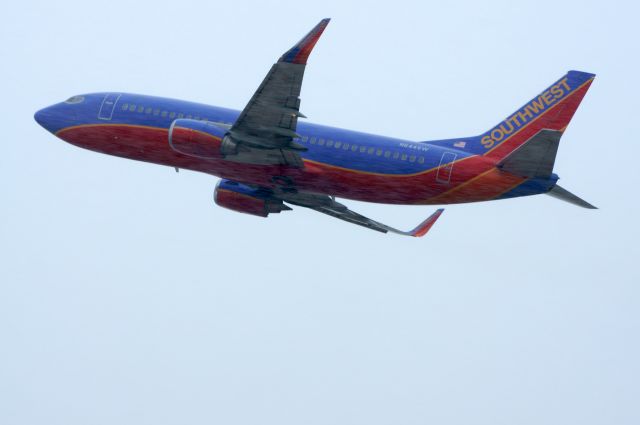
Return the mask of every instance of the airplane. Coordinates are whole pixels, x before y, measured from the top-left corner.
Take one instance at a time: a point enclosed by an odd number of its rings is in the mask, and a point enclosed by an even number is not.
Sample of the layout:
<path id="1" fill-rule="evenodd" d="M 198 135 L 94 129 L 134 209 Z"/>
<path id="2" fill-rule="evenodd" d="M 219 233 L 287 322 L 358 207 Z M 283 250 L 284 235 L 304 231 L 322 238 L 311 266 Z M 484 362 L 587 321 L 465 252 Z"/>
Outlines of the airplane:
<path id="1" fill-rule="evenodd" d="M 108 92 L 77 95 L 36 112 L 34 118 L 42 127 L 66 142 L 96 152 L 210 174 L 221 178 L 214 191 L 215 203 L 230 210 L 262 217 L 288 210 L 293 206 L 305 207 L 376 231 L 417 237 L 424 236 L 443 212 L 440 208 L 411 231 L 402 231 L 358 214 L 335 199 L 342 198 L 376 203 L 414 205 L 453 204 L 504 199 L 544 193 L 585 208 L 595 207 L 559 186 L 553 169 L 559 141 L 596 75 L 584 72 L 570 71 L 512 114 L 480 135 L 433 141 L 409 141 L 298 121 L 307 117 L 300 110 L 300 92 L 308 57 L 330 20 L 324 18 L 305 36 L 277 60 L 242 111 L 171 99 L 117 92 Z"/>

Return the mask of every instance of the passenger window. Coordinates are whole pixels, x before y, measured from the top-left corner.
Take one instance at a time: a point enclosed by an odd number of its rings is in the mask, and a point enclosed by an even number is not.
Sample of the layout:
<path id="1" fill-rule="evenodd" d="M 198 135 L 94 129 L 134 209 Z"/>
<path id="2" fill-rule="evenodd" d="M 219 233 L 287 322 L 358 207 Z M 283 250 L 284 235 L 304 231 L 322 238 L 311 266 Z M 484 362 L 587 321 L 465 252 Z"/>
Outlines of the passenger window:
<path id="1" fill-rule="evenodd" d="M 336 149 L 340 148 L 340 147 L 342 144 L 342 142 L 336 141 L 335 143 L 335 147 Z"/>
<path id="2" fill-rule="evenodd" d="M 145 114 L 151 114 L 152 110 L 152 108 L 151 107 L 147 107 L 145 110 Z"/>
<path id="3" fill-rule="evenodd" d="M 424 161 L 424 157 L 420 156 L 418 159 L 418 163 L 423 164 L 425 160 Z"/>
<path id="4" fill-rule="evenodd" d="M 188 119 L 192 119 L 192 115 L 190 114 L 189 114 L 185 117 Z"/>
<path id="5" fill-rule="evenodd" d="M 334 141 L 332 140 L 328 140 L 327 143 L 327 147 L 331 147 L 334 143 Z"/>
<path id="6" fill-rule="evenodd" d="M 308 140 L 308 136 L 303 136 L 302 139 L 303 142 L 307 142 Z"/>
<path id="7" fill-rule="evenodd" d="M 138 106 L 137 112 L 142 113 L 144 111 L 144 107 L 141 105 L 142 106 Z"/>
<path id="8" fill-rule="evenodd" d="M 375 148 L 371 147 L 370 147 L 367 152 L 369 154 L 373 154 L 375 150 Z"/>
<path id="9" fill-rule="evenodd" d="M 389 151 L 385 151 L 384 156 L 386 157 L 384 158 L 389 158 L 391 156 L 391 152 Z"/>
<path id="10" fill-rule="evenodd" d="M 397 159 L 399 158 L 399 154 L 398 152 L 394 152 L 393 155 L 393 159 Z"/>
<path id="11" fill-rule="evenodd" d="M 346 144 L 343 144 L 343 148 L 344 150 L 348 150 L 350 145 L 348 143 L 344 143 Z"/>
<path id="12" fill-rule="evenodd" d="M 360 151 L 361 153 L 365 153 L 365 152 L 367 148 L 365 146 L 361 146 L 363 147 L 360 147 Z"/>
<path id="13" fill-rule="evenodd" d="M 415 155 L 411 155 L 409 158 L 410 163 L 411 162 L 415 162 L 416 158 L 416 156 Z"/>
<path id="14" fill-rule="evenodd" d="M 404 161 L 407 160 L 407 154 L 402 154 L 401 159 L 402 160 Z"/>
<path id="15" fill-rule="evenodd" d="M 179 113 L 178 116 L 178 118 L 183 118 L 184 116 L 184 114 L 183 113 Z"/>
<path id="16" fill-rule="evenodd" d="M 351 148 L 352 152 L 356 152 L 358 150 L 358 146 L 356 145 L 352 145 Z"/>
<path id="17" fill-rule="evenodd" d="M 155 109 L 153 113 L 154 116 L 158 116 L 160 114 L 160 110 L 159 109 Z"/>
<path id="18" fill-rule="evenodd" d="M 312 144 L 316 144 L 316 139 L 315 137 L 311 137 L 310 139 L 310 143 Z"/>
<path id="19" fill-rule="evenodd" d="M 167 117 L 168 113 L 167 111 L 162 111 L 161 116 L 163 117 Z"/>
<path id="20" fill-rule="evenodd" d="M 130 105 L 129 106 L 129 111 L 134 112 L 136 109 L 136 105 L 132 104 Z"/>
<path id="21" fill-rule="evenodd" d="M 383 152 L 382 149 L 378 149 L 376 152 L 377 157 L 378 156 L 381 156 Z"/>
<path id="22" fill-rule="evenodd" d="M 123 110 L 121 111 L 125 111 L 127 110 L 129 105 L 127 104 L 129 103 L 124 103 L 121 108 Z"/>
<path id="23" fill-rule="evenodd" d="M 173 119 L 174 117 L 175 119 L 176 114 L 175 112 L 170 112 L 169 117 Z"/>
<path id="24" fill-rule="evenodd" d="M 196 120 L 199 120 L 201 118 L 198 116 L 194 116 L 195 121 Z"/>
<path id="25" fill-rule="evenodd" d="M 323 146 L 325 144 L 325 140 L 321 138 L 318 141 L 318 145 L 321 146 Z"/>

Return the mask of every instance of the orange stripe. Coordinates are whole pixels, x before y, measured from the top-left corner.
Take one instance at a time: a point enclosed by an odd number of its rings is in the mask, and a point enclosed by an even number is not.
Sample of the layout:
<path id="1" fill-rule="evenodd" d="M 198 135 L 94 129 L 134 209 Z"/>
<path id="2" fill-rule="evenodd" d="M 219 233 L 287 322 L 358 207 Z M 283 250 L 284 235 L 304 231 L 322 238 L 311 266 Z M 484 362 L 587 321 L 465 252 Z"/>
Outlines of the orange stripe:
<path id="1" fill-rule="evenodd" d="M 489 200 L 501 195 L 512 189 L 526 180 L 525 178 L 503 172 L 496 168 L 493 168 L 485 172 L 454 188 L 438 196 L 429 199 L 428 202 L 439 201 L 436 203 L 452 203 L 469 202 Z"/>

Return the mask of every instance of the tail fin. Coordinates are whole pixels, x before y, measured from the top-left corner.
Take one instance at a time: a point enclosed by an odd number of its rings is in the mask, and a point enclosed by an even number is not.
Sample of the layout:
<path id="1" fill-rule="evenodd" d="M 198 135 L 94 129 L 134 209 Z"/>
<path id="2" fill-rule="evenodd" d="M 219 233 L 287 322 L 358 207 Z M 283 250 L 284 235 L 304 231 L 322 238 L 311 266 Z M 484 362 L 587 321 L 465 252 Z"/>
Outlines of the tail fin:
<path id="1" fill-rule="evenodd" d="M 568 125 L 595 76 L 594 74 L 575 71 L 569 71 L 568 73 L 514 113 L 480 137 L 480 143 L 485 150 L 484 155 L 499 160 L 503 159 L 513 152 L 542 130 L 550 130 L 558 132 L 558 139 Z"/>
<path id="2" fill-rule="evenodd" d="M 498 163 L 502 161 L 537 134 L 543 130 L 550 130 L 557 133 L 555 137 L 559 139 L 569 123 L 595 76 L 594 74 L 577 71 L 570 71 L 519 109 L 492 128 L 479 136 L 466 138 L 445 140 L 426 143 L 449 147 L 455 149 L 460 149 L 466 152 L 486 156 L 493 159 Z"/>

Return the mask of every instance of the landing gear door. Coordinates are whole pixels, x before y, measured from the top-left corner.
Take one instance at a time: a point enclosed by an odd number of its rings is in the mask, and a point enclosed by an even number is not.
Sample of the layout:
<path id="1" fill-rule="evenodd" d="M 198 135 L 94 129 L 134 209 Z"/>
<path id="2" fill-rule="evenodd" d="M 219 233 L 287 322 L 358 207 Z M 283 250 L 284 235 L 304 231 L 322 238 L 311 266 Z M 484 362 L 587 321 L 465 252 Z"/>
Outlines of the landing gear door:
<path id="1" fill-rule="evenodd" d="M 436 177 L 436 181 L 441 182 L 439 183 L 449 184 L 451 177 L 453 167 L 453 163 L 458 155 L 450 152 L 446 152 L 442 155 L 441 159 Z"/>
<path id="2" fill-rule="evenodd" d="M 110 93 L 106 94 L 101 104 L 100 109 L 98 113 L 98 119 L 105 120 L 111 120 L 112 118 L 115 107 L 121 95 L 122 94 L 116 94 Z"/>

